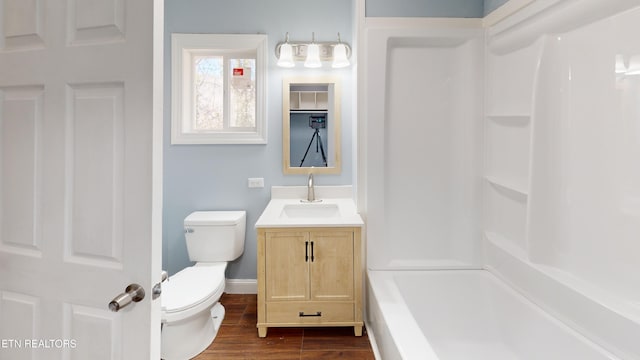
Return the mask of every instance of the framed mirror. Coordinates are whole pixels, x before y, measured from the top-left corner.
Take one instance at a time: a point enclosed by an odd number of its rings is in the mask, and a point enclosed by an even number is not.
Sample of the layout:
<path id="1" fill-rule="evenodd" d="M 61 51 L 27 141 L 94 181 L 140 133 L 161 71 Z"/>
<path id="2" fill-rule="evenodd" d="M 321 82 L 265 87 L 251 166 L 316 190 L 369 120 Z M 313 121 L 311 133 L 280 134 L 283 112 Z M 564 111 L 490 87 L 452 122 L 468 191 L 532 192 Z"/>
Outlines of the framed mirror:
<path id="1" fill-rule="evenodd" d="M 339 79 L 328 76 L 326 77 L 304 77 L 286 78 L 283 82 L 283 170 L 284 174 L 338 174 L 341 170 L 340 130 L 341 126 L 340 89 Z"/>

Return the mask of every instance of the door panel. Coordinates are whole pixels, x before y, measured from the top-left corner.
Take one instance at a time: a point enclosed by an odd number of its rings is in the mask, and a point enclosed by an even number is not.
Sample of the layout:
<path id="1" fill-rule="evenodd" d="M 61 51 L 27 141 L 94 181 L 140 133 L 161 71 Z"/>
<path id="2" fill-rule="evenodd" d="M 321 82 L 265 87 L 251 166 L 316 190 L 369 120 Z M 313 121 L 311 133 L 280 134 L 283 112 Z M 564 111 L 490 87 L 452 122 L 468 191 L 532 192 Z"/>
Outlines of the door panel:
<path id="1" fill-rule="evenodd" d="M 125 0 L 103 0 L 97 1 L 75 0 L 68 0 L 68 11 L 67 36 L 67 40 L 70 45 L 83 45 L 95 43 L 102 43 L 114 41 L 122 41 L 126 40 L 125 24 L 125 17 L 127 14 L 125 10 Z"/>
<path id="2" fill-rule="evenodd" d="M 154 305 L 157 313 L 153 316 L 151 301 L 152 280 L 159 277 L 160 269 L 152 270 L 151 253 L 159 255 L 153 248 L 152 231 L 161 217 L 153 214 L 152 200 L 158 201 L 159 188 L 152 178 L 153 144 L 159 133 L 154 127 L 153 81 L 154 5 L 159 1 L 107 0 L 70 0 L 49 2 L 42 0 L 0 0 L 0 112 L 0 339 L 22 341 L 20 348 L 0 349 L 0 359 L 150 359 L 151 326 L 159 326 L 159 307 Z M 108 303 L 131 283 L 141 284 L 147 292 L 144 300 L 115 313 L 108 311 Z M 25 339 L 57 341 L 52 343 L 25 344 Z"/>
<path id="3" fill-rule="evenodd" d="M 11 330 L 6 326 L 0 327 L 0 339 L 32 339 L 37 330 L 34 321 L 38 319 L 41 308 L 39 299 L 33 296 L 6 291 L 3 291 L 0 297 L 0 322 L 3 324 L 11 324 Z M 20 349 L 12 347 L 7 347 L 0 350 L 0 359 L 13 359 L 18 360 L 27 359 L 31 360 L 31 354 Z"/>
<path id="4" fill-rule="evenodd" d="M 110 359 L 118 359 L 123 358 L 123 349 L 118 338 L 123 333 L 121 316 L 104 309 L 70 304 L 64 304 L 64 338 L 75 341 L 75 347 L 68 346 L 63 349 L 63 358 L 76 359 L 83 359 L 94 358 L 98 353 L 101 358 Z"/>
<path id="5" fill-rule="evenodd" d="M 0 41 L 4 41 L 4 49 L 8 50 L 29 49 L 41 48 L 44 47 L 44 40 L 43 36 L 44 26 L 44 0 L 28 0 L 24 1 L 18 0 L 6 0 L 2 2 L 4 6 L 4 14 L 3 21 L 4 25 L 0 30 Z"/>
<path id="6" fill-rule="evenodd" d="M 0 214 L 3 220 L 0 224 L 2 242 L 0 242 L 0 249 L 17 254 L 37 257 L 41 256 L 40 240 L 41 230 L 40 216 L 41 202 L 42 166 L 40 150 L 42 146 L 41 137 L 43 122 L 43 87 L 12 87 L 0 89 L 0 157 L 0 198 L 3 199 Z"/>
<path id="7" fill-rule="evenodd" d="M 123 191 L 124 179 L 124 109 L 123 105 L 124 83 L 93 84 L 72 85 L 67 88 L 67 141 L 67 166 L 68 174 L 71 178 L 68 202 L 71 234 L 65 247 L 68 261 L 79 263 L 89 263 L 95 266 L 122 268 L 122 256 L 124 233 Z"/>
<path id="8" fill-rule="evenodd" d="M 309 264 L 304 254 L 310 254 L 308 248 L 309 236 L 308 232 L 266 232 L 266 254 L 265 258 L 266 276 L 266 301 L 300 300 L 305 300 L 309 298 Z"/>
<path id="9" fill-rule="evenodd" d="M 311 233 L 311 240 L 314 244 L 314 260 L 310 266 L 311 270 L 311 300 L 353 300 L 354 292 L 354 252 L 353 231 L 317 231 Z"/>

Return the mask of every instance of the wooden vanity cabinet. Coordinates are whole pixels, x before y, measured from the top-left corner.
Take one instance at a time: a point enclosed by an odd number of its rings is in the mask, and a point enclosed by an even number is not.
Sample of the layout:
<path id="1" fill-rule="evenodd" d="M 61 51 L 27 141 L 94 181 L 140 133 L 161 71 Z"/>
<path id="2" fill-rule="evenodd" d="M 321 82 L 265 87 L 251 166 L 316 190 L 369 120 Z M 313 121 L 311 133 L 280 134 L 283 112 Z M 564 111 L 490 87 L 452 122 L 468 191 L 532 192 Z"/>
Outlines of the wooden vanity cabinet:
<path id="1" fill-rule="evenodd" d="M 268 327 L 348 326 L 353 326 L 356 337 L 362 335 L 362 306 L 361 227 L 333 227 L 331 228 L 259 228 L 257 237 L 258 247 L 258 333 L 261 338 L 266 336 Z"/>

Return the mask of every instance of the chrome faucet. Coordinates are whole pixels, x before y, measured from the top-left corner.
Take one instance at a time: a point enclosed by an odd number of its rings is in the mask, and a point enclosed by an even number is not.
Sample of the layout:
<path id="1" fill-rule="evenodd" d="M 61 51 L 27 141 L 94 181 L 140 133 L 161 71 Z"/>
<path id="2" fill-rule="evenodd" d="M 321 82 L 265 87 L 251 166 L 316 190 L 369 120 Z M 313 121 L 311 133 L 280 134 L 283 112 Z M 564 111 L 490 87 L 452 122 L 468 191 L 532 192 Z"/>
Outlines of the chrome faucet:
<path id="1" fill-rule="evenodd" d="M 315 197 L 315 193 L 314 182 L 313 173 L 310 173 L 308 178 L 307 195 L 307 199 L 305 200 L 300 200 L 303 202 L 319 202 L 323 200 L 317 200 Z"/>

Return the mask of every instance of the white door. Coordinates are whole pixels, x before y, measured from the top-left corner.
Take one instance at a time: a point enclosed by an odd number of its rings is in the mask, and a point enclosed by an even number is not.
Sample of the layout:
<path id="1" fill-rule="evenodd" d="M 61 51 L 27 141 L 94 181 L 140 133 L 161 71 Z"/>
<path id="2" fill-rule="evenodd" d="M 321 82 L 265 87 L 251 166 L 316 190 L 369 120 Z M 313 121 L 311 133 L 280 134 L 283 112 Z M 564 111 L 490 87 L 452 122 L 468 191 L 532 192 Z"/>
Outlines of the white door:
<path id="1" fill-rule="evenodd" d="M 158 235 L 158 185 L 151 180 L 158 170 L 153 167 L 158 130 L 154 128 L 153 65 L 154 1 L 148 0 L 0 0 L 0 359 L 139 359 L 160 358 L 151 343 L 159 344 L 159 299 L 152 302 L 151 286 L 160 277 L 159 250 L 153 246 L 152 238 Z M 117 312 L 108 310 L 108 303 L 130 283 L 141 284 L 147 293 L 144 299 Z"/>

